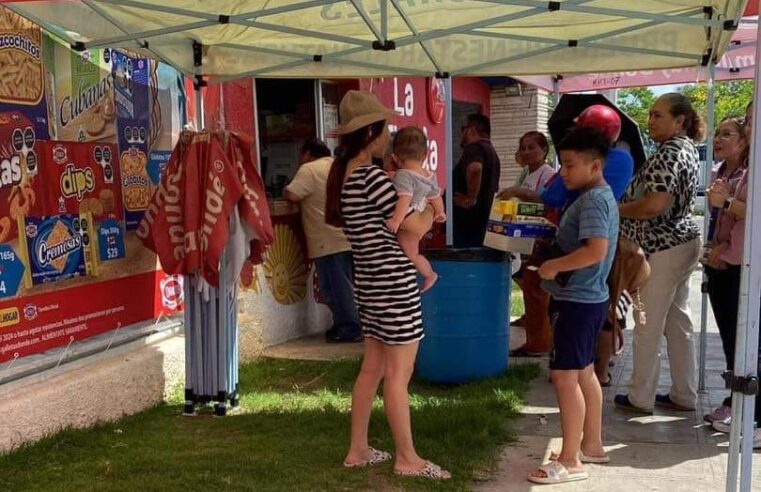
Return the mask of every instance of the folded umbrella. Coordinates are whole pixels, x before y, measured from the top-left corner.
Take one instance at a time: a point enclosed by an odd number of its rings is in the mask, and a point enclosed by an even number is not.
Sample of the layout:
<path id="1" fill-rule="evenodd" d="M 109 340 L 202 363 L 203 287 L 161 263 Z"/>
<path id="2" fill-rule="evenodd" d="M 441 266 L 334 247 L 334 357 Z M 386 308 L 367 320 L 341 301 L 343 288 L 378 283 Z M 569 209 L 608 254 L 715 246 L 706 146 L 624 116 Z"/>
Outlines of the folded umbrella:
<path id="1" fill-rule="evenodd" d="M 606 97 L 600 94 L 564 94 L 547 122 L 550 135 L 555 146 L 561 141 L 568 131 L 574 126 L 576 118 L 589 106 L 600 104 L 613 108 L 619 115 L 621 119 L 621 134 L 618 142 L 626 143 L 634 161 L 635 171 L 644 164 L 646 157 L 639 127 L 636 122 Z"/>

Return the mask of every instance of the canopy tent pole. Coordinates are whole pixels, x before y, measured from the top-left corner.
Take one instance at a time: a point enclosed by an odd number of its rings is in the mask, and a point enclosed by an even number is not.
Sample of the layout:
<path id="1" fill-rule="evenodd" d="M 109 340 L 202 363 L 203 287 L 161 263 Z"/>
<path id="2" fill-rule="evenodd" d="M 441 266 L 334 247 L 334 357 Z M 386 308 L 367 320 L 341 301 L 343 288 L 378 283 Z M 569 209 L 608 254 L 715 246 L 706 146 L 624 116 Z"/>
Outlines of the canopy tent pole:
<path id="1" fill-rule="evenodd" d="M 553 82 L 553 91 L 554 97 L 553 106 L 552 110 L 554 111 L 557 107 L 560 101 L 561 95 L 560 88 L 560 84 L 561 76 L 559 75 L 552 78 Z M 553 166 L 554 166 L 555 170 L 560 170 L 560 165 L 559 152 L 555 151 Z"/>
<path id="2" fill-rule="evenodd" d="M 445 224 L 446 236 L 446 243 L 447 247 L 453 246 L 454 233 L 453 228 L 453 171 L 454 167 L 453 158 L 453 85 L 451 76 L 444 77 L 445 91 L 445 135 L 446 149 L 445 164 L 447 181 L 447 185 L 445 189 L 445 201 L 447 220 Z"/>
<path id="3" fill-rule="evenodd" d="M 203 131 L 205 118 L 203 104 L 203 94 L 201 85 L 196 82 L 194 85 L 195 93 L 196 115 L 196 131 Z"/>
<path id="4" fill-rule="evenodd" d="M 750 492 L 752 474 L 754 405 L 756 400 L 748 387 L 742 390 L 743 383 L 751 383 L 753 378 L 758 381 L 759 322 L 761 302 L 761 254 L 761 237 L 752 233 L 753 219 L 761 216 L 761 200 L 756 194 L 756 190 L 761 190 L 761 174 L 757 167 L 761 162 L 761 142 L 759 138 L 758 125 L 761 120 L 761 72 L 756 62 L 754 84 L 753 131 L 751 149 L 746 207 L 744 248 L 736 340 L 735 362 L 733 373 L 732 414 L 726 492 L 738 491 L 738 466 L 739 468 L 739 491 Z M 761 45 L 761 37 L 756 40 L 757 58 Z M 753 257 L 756 261 L 750 262 Z"/>
<path id="5" fill-rule="evenodd" d="M 708 88 L 706 163 L 701 172 L 701 180 L 706 188 L 704 199 L 703 235 L 706 243 L 711 239 L 707 236 L 710 226 L 710 205 L 707 190 L 714 160 L 714 151 L 713 138 L 715 123 L 715 63 L 712 57 L 707 67 L 707 90 Z M 707 342 L 708 301 L 707 290 L 707 276 L 704 267 L 701 285 L 701 310 L 699 356 L 699 368 L 698 389 L 703 393 L 706 389 L 706 364 Z"/>

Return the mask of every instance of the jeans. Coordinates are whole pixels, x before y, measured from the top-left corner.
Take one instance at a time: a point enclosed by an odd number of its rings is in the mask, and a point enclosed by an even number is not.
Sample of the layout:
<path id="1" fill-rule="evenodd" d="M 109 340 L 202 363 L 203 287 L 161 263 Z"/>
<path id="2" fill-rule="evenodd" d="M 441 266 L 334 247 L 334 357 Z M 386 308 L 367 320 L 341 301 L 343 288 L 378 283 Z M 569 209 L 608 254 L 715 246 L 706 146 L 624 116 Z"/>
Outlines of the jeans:
<path id="1" fill-rule="evenodd" d="M 362 332 L 357 310 L 354 299 L 353 286 L 353 275 L 352 256 L 351 252 L 343 252 L 313 259 L 317 271 L 318 279 L 318 286 L 333 317 L 333 325 L 331 329 L 335 329 L 339 337 L 347 339 L 354 339 L 360 336 Z"/>

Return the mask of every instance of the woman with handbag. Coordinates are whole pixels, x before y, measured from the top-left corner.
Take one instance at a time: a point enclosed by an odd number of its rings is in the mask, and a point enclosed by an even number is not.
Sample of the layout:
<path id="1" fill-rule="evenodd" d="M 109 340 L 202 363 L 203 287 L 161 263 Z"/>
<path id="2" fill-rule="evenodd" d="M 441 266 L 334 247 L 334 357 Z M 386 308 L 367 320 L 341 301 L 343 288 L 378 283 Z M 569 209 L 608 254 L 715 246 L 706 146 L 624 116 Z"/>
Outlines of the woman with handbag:
<path id="1" fill-rule="evenodd" d="M 656 153 L 637 171 L 620 208 L 622 235 L 640 245 L 648 256 L 652 274 L 642 290 L 642 299 L 647 308 L 646 320 L 635 318 L 633 349 L 633 369 L 628 394 L 616 395 L 615 402 L 619 408 L 651 414 L 654 405 L 678 410 L 693 411 L 697 402 L 697 385 L 694 335 L 689 306 L 689 280 L 697 265 L 701 247 L 700 232 L 691 215 L 697 192 L 699 168 L 699 156 L 695 143 L 705 138 L 705 124 L 684 94 L 670 93 L 660 97 L 651 109 L 648 124 L 651 138 L 659 145 Z M 660 344 L 664 334 L 667 342 L 672 384 L 669 394 L 656 394 L 660 375 Z"/>

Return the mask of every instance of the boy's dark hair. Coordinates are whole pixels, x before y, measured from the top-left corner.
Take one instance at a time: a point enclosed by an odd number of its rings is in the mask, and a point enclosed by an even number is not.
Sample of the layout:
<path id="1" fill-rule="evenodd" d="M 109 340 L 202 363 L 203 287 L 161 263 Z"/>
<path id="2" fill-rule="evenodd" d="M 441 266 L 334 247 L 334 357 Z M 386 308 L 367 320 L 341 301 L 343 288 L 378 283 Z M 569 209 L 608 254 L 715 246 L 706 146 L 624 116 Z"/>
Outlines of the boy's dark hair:
<path id="1" fill-rule="evenodd" d="M 315 159 L 331 156 L 331 152 L 327 145 L 321 140 L 317 138 L 313 138 L 304 142 L 299 153 L 303 154 L 308 153 Z"/>
<path id="2" fill-rule="evenodd" d="M 472 127 L 482 136 L 487 137 L 491 137 L 491 126 L 490 119 L 486 116 L 479 113 L 475 113 L 468 115 L 467 120 L 467 126 Z"/>
<path id="3" fill-rule="evenodd" d="M 412 126 L 408 126 L 399 130 L 396 134 L 393 140 L 392 151 L 395 156 L 403 161 L 406 160 L 413 160 L 422 159 L 427 149 L 427 139 L 423 131 L 416 127 Z"/>
<path id="4" fill-rule="evenodd" d="M 596 158 L 600 158 L 604 162 L 607 157 L 611 147 L 611 140 L 601 131 L 592 127 L 573 127 L 565 136 L 557 146 L 558 152 L 566 150 L 570 150 L 588 154 Z"/>

